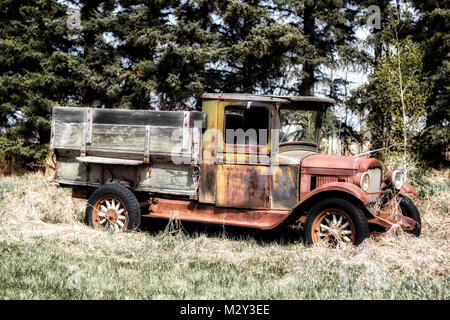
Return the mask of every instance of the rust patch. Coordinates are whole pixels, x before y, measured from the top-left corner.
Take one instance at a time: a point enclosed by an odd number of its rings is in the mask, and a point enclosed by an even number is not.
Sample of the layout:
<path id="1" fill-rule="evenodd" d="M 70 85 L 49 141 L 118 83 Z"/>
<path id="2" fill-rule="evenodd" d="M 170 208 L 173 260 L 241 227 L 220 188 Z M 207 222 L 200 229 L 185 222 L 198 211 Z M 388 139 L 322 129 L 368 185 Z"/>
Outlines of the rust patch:
<path id="1" fill-rule="evenodd" d="M 72 191 L 72 196 L 73 198 L 84 199 L 88 199 L 91 191 L 86 188 L 73 188 Z"/>
<path id="2" fill-rule="evenodd" d="M 201 165 L 201 172 L 199 180 L 199 201 L 206 203 L 215 203 L 216 199 L 216 175 L 215 164 L 205 164 L 205 163 Z"/>
<path id="3" fill-rule="evenodd" d="M 269 176 L 266 171 L 270 170 L 270 167 L 247 165 L 217 165 L 216 205 L 223 207 L 249 208 L 256 209 L 265 209 L 269 207 L 269 191 L 270 185 Z"/>
<path id="4" fill-rule="evenodd" d="M 156 203 L 152 203 L 149 208 L 149 213 L 142 216 L 146 217 L 170 219 L 170 213 L 176 211 L 180 220 L 186 221 L 221 224 L 225 225 L 265 229 L 271 229 L 279 225 L 287 216 L 290 211 L 284 210 L 249 210 L 233 208 L 223 208 L 208 204 L 202 204 L 194 201 L 176 200 L 156 198 Z"/>
<path id="5" fill-rule="evenodd" d="M 297 167 L 291 166 L 280 166 L 282 167 L 273 168 L 272 175 L 272 185 L 271 190 L 272 202 L 271 209 L 290 209 L 296 204 L 297 200 Z"/>

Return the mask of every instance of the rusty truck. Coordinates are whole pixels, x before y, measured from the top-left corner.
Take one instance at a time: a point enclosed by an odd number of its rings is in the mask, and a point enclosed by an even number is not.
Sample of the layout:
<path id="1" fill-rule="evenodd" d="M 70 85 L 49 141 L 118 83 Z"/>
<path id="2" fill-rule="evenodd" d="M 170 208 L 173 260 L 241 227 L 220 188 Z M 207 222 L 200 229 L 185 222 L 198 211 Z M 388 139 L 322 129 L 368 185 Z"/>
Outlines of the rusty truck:
<path id="1" fill-rule="evenodd" d="M 57 169 L 52 180 L 61 186 L 72 188 L 72 197 L 87 199 L 85 219 L 90 226 L 119 232 L 139 228 L 141 217 L 156 218 L 254 228 L 266 230 L 287 224 L 301 226 L 307 244 L 323 243 L 334 246 L 345 243 L 358 245 L 371 234 L 378 235 L 390 230 L 403 230 L 417 236 L 421 230 L 420 214 L 413 202 L 417 195 L 413 187 L 405 181 L 403 173 L 399 170 L 383 173 L 383 163 L 373 158 L 321 154 L 319 150 L 321 125 L 325 110 L 336 102 L 332 99 L 309 96 L 274 96 L 242 94 L 207 93 L 203 95 L 201 111 L 172 111 L 63 107 L 53 107 L 50 148 L 57 161 Z"/>

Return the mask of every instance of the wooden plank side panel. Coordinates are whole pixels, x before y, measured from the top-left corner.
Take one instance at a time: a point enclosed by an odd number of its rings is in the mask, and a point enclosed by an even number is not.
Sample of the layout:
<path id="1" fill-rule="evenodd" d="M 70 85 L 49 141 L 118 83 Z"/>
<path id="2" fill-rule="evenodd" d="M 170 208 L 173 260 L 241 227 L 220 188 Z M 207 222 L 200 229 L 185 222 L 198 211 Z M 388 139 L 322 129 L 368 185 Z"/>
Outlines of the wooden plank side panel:
<path id="1" fill-rule="evenodd" d="M 166 154 L 180 154 L 191 155 L 191 145 L 189 144 L 186 149 L 183 150 L 183 131 L 182 127 L 165 127 L 152 126 L 150 129 L 150 149 L 149 147 L 150 154 L 154 153 L 159 154 L 161 153 Z M 192 129 L 190 129 L 188 134 L 192 135 Z"/>
<path id="2" fill-rule="evenodd" d="M 71 182 L 83 182 L 83 183 L 87 182 L 88 177 L 88 173 L 87 166 L 83 163 L 80 162 L 73 158 L 66 158 L 62 157 L 58 159 L 57 170 L 57 180 L 64 183 Z"/>
<path id="3" fill-rule="evenodd" d="M 183 127 L 184 111 L 165 111 L 143 110 L 106 109 L 94 109 L 93 122 L 99 124 L 112 124 L 135 125 L 142 125 L 178 127 Z M 195 121 L 204 121 L 205 117 L 203 113 L 199 112 L 190 112 L 191 116 L 191 128 Z"/>
<path id="4" fill-rule="evenodd" d="M 97 124 L 93 124 L 92 138 L 92 143 L 86 146 L 87 150 L 105 150 L 127 151 L 144 154 L 145 144 L 145 126 L 127 125 Z"/>
<path id="5" fill-rule="evenodd" d="M 82 123 L 86 121 L 86 118 L 87 108 L 71 107 L 54 107 L 53 110 L 53 116 L 56 120 L 61 122 L 64 123 Z"/>
<path id="6" fill-rule="evenodd" d="M 126 152 L 144 155 L 145 151 L 146 137 L 146 130 L 145 126 L 109 125 L 104 125 L 94 124 L 91 140 L 92 144 L 86 144 L 86 151 L 107 151 L 109 155 L 115 152 Z M 186 149 L 182 149 L 183 136 L 183 132 L 182 128 L 168 127 L 152 127 L 150 129 L 150 145 L 148 149 L 150 155 L 155 154 L 160 154 L 190 157 L 192 154 L 192 144 L 189 144 Z M 55 149 L 62 148 L 80 150 L 83 144 L 83 123 L 62 123 L 57 121 L 55 125 Z M 189 129 L 189 134 L 193 135 L 193 130 Z M 173 134 L 176 129 L 178 133 Z"/>
<path id="7" fill-rule="evenodd" d="M 165 190 L 163 189 L 180 190 L 194 190 L 195 186 L 193 176 L 193 167 L 187 165 L 183 165 L 163 164 L 155 163 L 153 167 L 150 180 L 150 184 L 152 189 L 158 189 Z"/>
<path id="8" fill-rule="evenodd" d="M 136 110 L 110 109 L 95 109 L 93 117 L 94 123 L 101 124 L 112 124 L 135 125 L 157 125 L 178 126 L 182 126 L 183 117 L 183 113 L 158 111 Z"/>
<path id="9" fill-rule="evenodd" d="M 92 108 L 93 123 L 102 124 L 142 125 L 183 127 L 184 115 L 185 111 L 166 111 L 144 110 L 109 109 L 96 108 Z M 53 116 L 59 121 L 66 123 L 82 123 L 86 121 L 88 108 L 72 107 L 58 107 L 53 107 Z M 206 121 L 206 116 L 204 112 L 189 111 L 190 117 L 190 127 L 192 127 L 200 122 L 204 128 Z"/>
<path id="10" fill-rule="evenodd" d="M 83 136 L 83 123 L 64 123 L 57 120 L 56 119 L 55 124 L 54 149 L 60 148 L 75 149 L 79 150 L 82 146 Z"/>
<path id="11" fill-rule="evenodd" d="M 157 160 L 157 156 L 164 156 L 163 161 L 171 161 L 171 156 L 186 159 L 189 164 L 193 156 L 198 157 L 199 150 L 193 152 L 192 142 L 193 126 L 200 127 L 204 126 L 206 119 L 205 113 L 201 112 L 173 111 L 127 110 L 121 110 L 60 107 L 54 107 L 52 121 L 54 125 L 52 143 L 53 149 L 67 149 L 81 151 L 86 150 L 88 156 L 105 157 L 125 159 L 144 160 L 150 157 Z M 185 121 L 187 113 L 190 121 Z"/>
<path id="12" fill-rule="evenodd" d="M 87 109 L 85 108 L 54 107 L 52 114 L 52 122 L 54 122 L 53 143 L 54 149 L 71 149 L 80 150 L 82 147 L 84 137 L 83 136 L 83 123 L 86 121 Z"/>

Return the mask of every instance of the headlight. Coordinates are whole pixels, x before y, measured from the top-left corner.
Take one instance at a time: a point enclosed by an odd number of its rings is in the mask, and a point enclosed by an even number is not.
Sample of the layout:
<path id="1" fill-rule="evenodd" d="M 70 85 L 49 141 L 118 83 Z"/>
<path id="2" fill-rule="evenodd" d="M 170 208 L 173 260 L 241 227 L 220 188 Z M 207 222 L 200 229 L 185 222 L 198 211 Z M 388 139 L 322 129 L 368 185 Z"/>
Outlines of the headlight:
<path id="1" fill-rule="evenodd" d="M 398 170 L 394 170 L 392 174 L 392 179 L 391 177 L 393 187 L 397 190 L 401 190 L 400 189 L 402 186 L 404 180 L 404 176 L 403 172 L 402 172 Z"/>
<path id="2" fill-rule="evenodd" d="M 360 187 L 365 191 L 367 191 L 369 188 L 370 182 L 370 178 L 367 172 L 366 172 L 361 176 L 360 181 Z"/>

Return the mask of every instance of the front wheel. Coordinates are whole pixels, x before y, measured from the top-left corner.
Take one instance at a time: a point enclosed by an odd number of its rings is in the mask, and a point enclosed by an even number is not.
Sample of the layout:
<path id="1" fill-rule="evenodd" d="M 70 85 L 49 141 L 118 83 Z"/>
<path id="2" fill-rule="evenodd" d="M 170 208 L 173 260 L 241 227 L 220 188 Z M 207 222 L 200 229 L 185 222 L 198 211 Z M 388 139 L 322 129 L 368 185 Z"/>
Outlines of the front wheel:
<path id="1" fill-rule="evenodd" d="M 338 198 L 329 198 L 315 204 L 308 213 L 305 223 L 305 239 L 307 244 L 325 243 L 332 247 L 338 247 L 342 244 L 349 244 L 358 245 L 364 241 L 369 235 L 369 228 L 367 220 L 362 210 L 357 207 L 352 203 L 344 199 Z"/>
<path id="2" fill-rule="evenodd" d="M 414 204 L 409 198 L 402 196 L 400 198 L 399 204 L 401 211 L 403 215 L 413 219 L 414 220 L 420 225 L 421 225 L 421 219 L 420 214 L 417 208 Z M 410 231 L 407 231 L 417 237 L 420 236 L 421 231 L 421 227 L 418 228 Z"/>
<path id="3" fill-rule="evenodd" d="M 95 228 L 102 228 L 116 232 L 135 229 L 139 226 L 141 219 L 141 214 L 138 200 L 132 192 L 127 188 L 119 184 L 106 184 L 96 189 L 92 194 L 88 200 L 86 211 L 86 223 Z"/>

